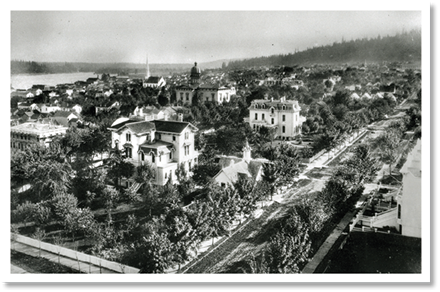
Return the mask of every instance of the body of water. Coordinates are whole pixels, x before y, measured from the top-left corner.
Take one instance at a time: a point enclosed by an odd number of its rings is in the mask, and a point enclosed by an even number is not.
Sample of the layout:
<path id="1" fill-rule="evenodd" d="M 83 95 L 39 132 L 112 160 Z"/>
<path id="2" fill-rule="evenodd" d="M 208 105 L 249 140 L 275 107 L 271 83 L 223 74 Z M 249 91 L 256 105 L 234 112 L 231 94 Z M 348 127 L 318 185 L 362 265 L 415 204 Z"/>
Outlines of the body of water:
<path id="1" fill-rule="evenodd" d="M 78 72 L 76 73 L 68 73 L 46 74 L 15 74 L 11 75 L 11 84 L 12 88 L 17 89 L 28 89 L 32 87 L 32 85 L 39 84 L 51 86 L 55 86 L 58 84 L 69 83 L 73 83 L 76 81 L 86 81 L 87 78 L 94 77 L 98 76 L 92 72 Z"/>

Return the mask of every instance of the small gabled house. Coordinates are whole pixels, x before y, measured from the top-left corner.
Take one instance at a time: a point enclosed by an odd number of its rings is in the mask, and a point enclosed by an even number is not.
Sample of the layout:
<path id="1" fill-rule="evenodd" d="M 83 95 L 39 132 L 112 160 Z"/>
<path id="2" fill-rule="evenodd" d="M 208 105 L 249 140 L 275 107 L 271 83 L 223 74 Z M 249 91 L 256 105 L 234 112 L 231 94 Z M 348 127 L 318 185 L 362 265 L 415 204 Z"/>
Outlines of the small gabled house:
<path id="1" fill-rule="evenodd" d="M 244 179 L 248 179 L 255 182 L 262 179 L 263 169 L 263 165 L 270 162 L 266 159 L 262 158 L 252 159 L 251 154 L 251 150 L 252 150 L 247 141 L 243 150 L 243 158 L 232 156 L 219 156 L 219 164 L 222 168 L 213 178 L 214 181 L 222 186 L 226 186 L 229 185 L 233 186 L 240 178 Z"/>

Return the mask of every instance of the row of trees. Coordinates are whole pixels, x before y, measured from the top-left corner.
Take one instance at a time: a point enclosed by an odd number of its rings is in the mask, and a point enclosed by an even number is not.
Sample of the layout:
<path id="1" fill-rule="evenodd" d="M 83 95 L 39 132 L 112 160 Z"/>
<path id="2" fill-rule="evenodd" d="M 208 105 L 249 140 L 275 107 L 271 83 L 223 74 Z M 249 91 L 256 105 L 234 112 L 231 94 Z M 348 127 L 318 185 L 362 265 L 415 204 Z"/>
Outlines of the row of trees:
<path id="1" fill-rule="evenodd" d="M 35 145 L 14 154 L 11 161 L 12 172 L 11 181 L 20 186 L 31 181 L 30 189 L 24 194 L 12 193 L 12 222 L 33 222 L 42 230 L 49 224 L 57 223 L 63 226 L 65 232 L 73 238 L 86 237 L 94 240 L 95 244 L 91 252 L 105 258 L 140 267 L 143 272 L 162 272 L 172 265 L 182 263 L 189 259 L 191 253 L 201 241 L 228 233 L 229 228 L 234 221 L 249 215 L 255 210 L 257 201 L 266 197 L 271 191 L 270 179 L 257 183 L 250 181 L 240 181 L 233 187 L 221 188 L 217 185 L 208 183 L 192 204 L 184 208 L 184 198 L 192 195 L 196 191 L 194 181 L 186 175 L 182 165 L 177 173 L 179 184 L 175 186 L 170 183 L 163 187 L 152 184 L 153 174 L 150 166 L 135 167 L 116 154 L 108 162 L 108 168 L 89 168 L 93 155 L 100 150 L 93 147 L 95 139 L 100 139 L 95 129 L 83 129 L 71 128 L 66 136 L 59 141 L 54 141 L 48 149 Z M 139 196 L 117 187 L 108 186 L 121 177 L 133 177 L 143 184 Z M 113 212 L 119 204 L 124 202 L 132 202 L 140 206 L 140 211 L 126 220 L 113 216 Z M 91 209 L 102 208 L 107 212 L 105 218 L 94 217 Z"/>
<path id="2" fill-rule="evenodd" d="M 252 254 L 247 257 L 243 271 L 247 273 L 299 273 L 303 267 L 309 260 L 309 256 L 314 254 L 327 235 L 323 230 L 335 223 L 350 209 L 354 207 L 355 202 L 363 191 L 363 184 L 372 181 L 378 168 L 378 161 L 373 156 L 373 152 L 368 144 L 360 144 L 352 150 L 352 156 L 341 164 L 335 171 L 322 190 L 318 193 L 305 195 L 298 204 L 291 208 L 287 213 L 277 224 L 274 229 L 274 233 L 259 255 Z"/>

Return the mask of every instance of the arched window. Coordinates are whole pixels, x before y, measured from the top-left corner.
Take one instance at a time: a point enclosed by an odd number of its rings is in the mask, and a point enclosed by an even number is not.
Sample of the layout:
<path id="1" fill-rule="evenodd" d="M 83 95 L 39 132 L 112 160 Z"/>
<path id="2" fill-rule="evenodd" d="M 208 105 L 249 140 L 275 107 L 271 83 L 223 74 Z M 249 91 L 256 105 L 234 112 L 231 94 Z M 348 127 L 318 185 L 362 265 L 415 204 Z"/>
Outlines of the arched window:
<path id="1" fill-rule="evenodd" d="M 284 104 L 282 107 L 282 110 L 286 110 L 286 106 Z"/>
<path id="2" fill-rule="evenodd" d="M 154 153 L 151 153 L 152 159 L 152 163 L 155 163 L 155 157 Z"/>
<path id="3" fill-rule="evenodd" d="M 401 219 L 401 206 L 399 203 L 398 208 L 398 219 Z"/>
<path id="4" fill-rule="evenodd" d="M 274 108 L 272 106 L 271 110 L 271 114 L 274 114 Z"/>
<path id="5" fill-rule="evenodd" d="M 145 160 L 145 156 L 143 152 L 141 152 L 141 160 L 144 161 Z"/>

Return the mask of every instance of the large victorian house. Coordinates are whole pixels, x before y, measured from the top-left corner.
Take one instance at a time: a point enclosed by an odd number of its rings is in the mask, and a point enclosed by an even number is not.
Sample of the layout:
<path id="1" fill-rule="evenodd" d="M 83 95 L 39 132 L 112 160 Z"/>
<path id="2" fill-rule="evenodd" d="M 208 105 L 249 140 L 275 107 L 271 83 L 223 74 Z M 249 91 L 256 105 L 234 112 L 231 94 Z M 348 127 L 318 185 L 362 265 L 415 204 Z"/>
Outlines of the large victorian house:
<path id="1" fill-rule="evenodd" d="M 249 117 L 249 125 L 255 130 L 259 130 L 261 127 L 276 128 L 276 137 L 283 139 L 289 139 L 301 134 L 301 128 L 304 118 L 300 116 L 300 112 L 301 108 L 296 100 L 286 100 L 284 97 L 279 100 L 269 99 L 253 100 L 249 109 L 250 116 Z"/>
<path id="2" fill-rule="evenodd" d="M 181 121 L 154 120 L 150 121 L 136 121 L 125 118 L 120 118 L 114 122 L 109 129 L 112 133 L 112 147 L 124 152 L 127 159 L 136 166 L 138 166 L 148 163 L 152 166 L 155 171 L 156 184 L 163 185 L 169 180 L 174 183 L 176 179 L 176 170 L 180 164 L 184 164 L 186 171 L 191 170 L 193 166 L 197 164 L 198 160 L 198 153 L 194 147 L 194 134 L 198 129 L 190 123 Z"/>

